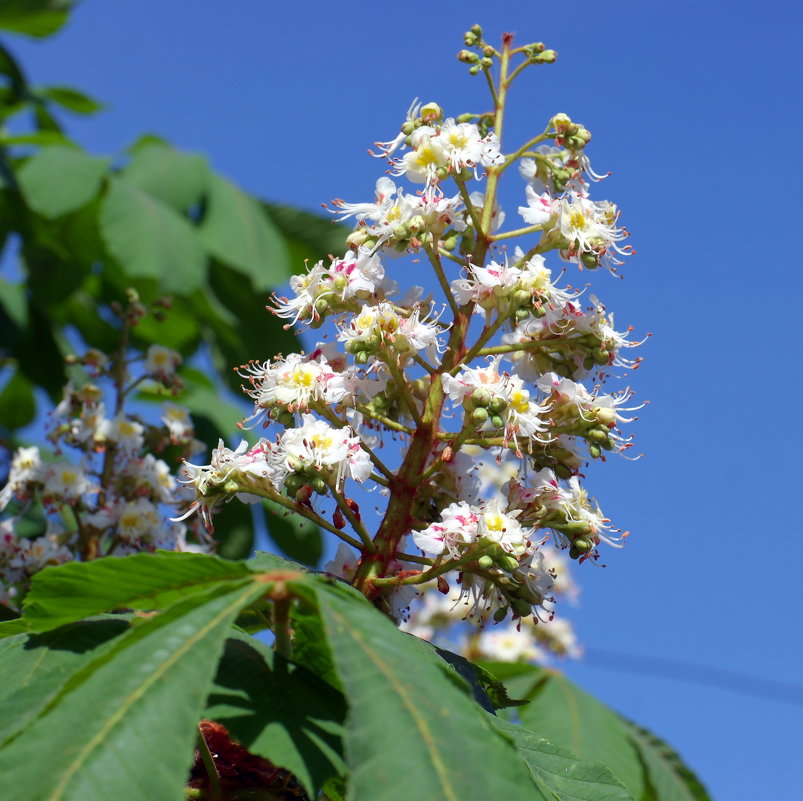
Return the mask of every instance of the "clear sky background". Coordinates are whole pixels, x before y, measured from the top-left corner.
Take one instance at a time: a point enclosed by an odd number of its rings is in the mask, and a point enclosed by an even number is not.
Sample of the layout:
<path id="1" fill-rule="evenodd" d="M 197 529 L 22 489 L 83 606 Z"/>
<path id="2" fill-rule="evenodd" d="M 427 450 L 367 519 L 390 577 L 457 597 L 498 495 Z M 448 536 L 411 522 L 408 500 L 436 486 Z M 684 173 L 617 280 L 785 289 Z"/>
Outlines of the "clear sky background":
<path id="1" fill-rule="evenodd" d="M 803 207 L 800 190 L 803 80 L 801 6 L 792 2 L 532 2 L 360 4 L 318 2 L 85 0 L 64 32 L 41 44 L 6 38 L 35 82 L 74 85 L 109 103 L 108 112 L 69 124 L 69 131 L 92 152 L 115 154 L 144 130 L 160 133 L 182 148 L 207 153 L 215 167 L 260 196 L 313 209 L 337 196 L 352 201 L 370 199 L 382 165 L 365 154 L 372 141 L 393 138 L 412 97 L 436 100 L 453 114 L 486 106 L 483 80 L 470 78 L 454 58 L 464 30 L 477 21 L 493 36 L 513 30 L 521 43 L 542 40 L 560 53 L 558 63 L 526 73 L 512 95 L 513 120 L 505 136 L 508 149 L 563 110 L 595 134 L 588 151 L 596 171 L 615 173 L 593 193 L 618 203 L 638 254 L 625 265 L 623 282 L 599 271 L 593 289 L 616 315 L 618 326 L 654 334 L 641 353 L 647 361 L 631 380 L 640 398 L 652 400 L 635 426 L 641 462 L 614 459 L 590 475 L 589 486 L 613 521 L 633 532 L 625 550 L 605 552 L 606 570 L 585 565 L 575 573 L 582 585 L 582 606 L 570 613 L 588 650 L 587 660 L 566 670 L 583 687 L 674 744 L 719 801 L 792 801 L 803 798 L 799 774 L 803 745 L 803 649 L 800 618 L 800 356 Z M 521 198 L 513 193 L 506 205 L 512 219 Z M 681 660 L 692 665 L 674 668 L 651 660 Z"/>

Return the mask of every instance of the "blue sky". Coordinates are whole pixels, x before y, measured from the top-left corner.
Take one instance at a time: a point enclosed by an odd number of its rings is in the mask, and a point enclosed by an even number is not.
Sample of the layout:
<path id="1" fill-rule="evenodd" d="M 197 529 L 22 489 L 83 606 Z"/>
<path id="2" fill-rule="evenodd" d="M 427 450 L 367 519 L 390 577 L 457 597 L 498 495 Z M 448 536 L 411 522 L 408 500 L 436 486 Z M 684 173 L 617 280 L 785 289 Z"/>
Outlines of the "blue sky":
<path id="1" fill-rule="evenodd" d="M 601 652 L 673 659 L 803 687 L 799 576 L 798 463 L 802 441 L 798 415 L 801 276 L 801 113 L 800 7 L 790 2 L 738 3 L 629 2 L 542 4 L 517 2 L 374 5 L 347 3 L 181 2 L 86 0 L 66 30 L 46 43 L 10 42 L 35 82 L 75 85 L 110 104 L 96 119 L 71 122 L 70 131 L 91 151 L 113 155 L 146 129 L 164 135 L 182 148 L 207 153 L 215 167 L 258 195 L 314 209 L 333 198 L 370 199 L 380 169 L 365 152 L 372 142 L 393 137 L 413 96 L 436 100 L 452 114 L 485 105 L 484 85 L 454 59 L 464 29 L 480 21 L 490 36 L 513 30 L 521 43 L 540 39 L 559 52 L 558 63 L 526 74 L 512 95 L 507 144 L 518 142 L 560 110 L 581 121 L 595 134 L 588 151 L 596 170 L 614 173 L 595 193 L 618 203 L 637 252 L 619 281 L 601 272 L 593 276 L 594 290 L 616 314 L 618 324 L 654 334 L 641 353 L 647 361 L 631 380 L 640 398 L 652 400 L 635 426 L 641 462 L 614 459 L 592 474 L 592 490 L 609 516 L 633 533 L 624 551 L 605 553 L 607 568 L 581 567 L 582 607 L 571 612 L 590 657 L 567 671 L 585 688 L 673 743 L 718 799 L 733 801 L 796 797 L 803 726 L 803 689 L 785 701 L 747 695 L 762 690 L 760 683 L 736 680 L 737 691 L 650 675 L 643 661 L 630 660 L 634 673 L 610 669 Z M 513 216 L 520 197 L 512 194 L 506 208 Z"/>

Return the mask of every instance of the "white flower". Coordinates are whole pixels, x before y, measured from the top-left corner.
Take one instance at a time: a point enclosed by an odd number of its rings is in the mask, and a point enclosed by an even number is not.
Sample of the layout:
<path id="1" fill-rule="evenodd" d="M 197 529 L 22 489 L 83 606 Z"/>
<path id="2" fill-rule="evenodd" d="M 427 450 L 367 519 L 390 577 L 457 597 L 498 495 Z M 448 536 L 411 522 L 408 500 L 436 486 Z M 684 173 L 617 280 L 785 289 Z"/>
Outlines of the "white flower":
<path id="1" fill-rule="evenodd" d="M 97 487 L 93 485 L 82 467 L 64 462 L 48 465 L 44 478 L 44 486 L 43 491 L 45 496 L 68 502 L 77 500 L 84 494 L 97 491 Z"/>
<path id="2" fill-rule="evenodd" d="M 432 524 L 422 531 L 413 531 L 412 535 L 415 545 L 425 553 L 432 555 L 437 555 L 447 552 L 453 557 L 458 555 L 462 547 L 475 541 L 478 534 L 478 517 L 474 509 L 465 502 L 460 502 L 451 504 L 442 511 L 440 521 Z"/>
<path id="3" fill-rule="evenodd" d="M 120 450 L 129 453 L 134 453 L 138 451 L 143 447 L 144 441 L 144 426 L 121 413 L 116 416 L 107 429 L 106 438 L 115 443 Z"/>
<path id="4" fill-rule="evenodd" d="M 161 518 L 155 506 L 145 498 L 139 498 L 129 502 L 120 509 L 118 521 L 118 529 L 121 537 L 130 542 L 153 539 L 161 528 Z"/>
<path id="5" fill-rule="evenodd" d="M 168 430 L 172 442 L 181 442 L 193 436 L 194 430 L 188 409 L 178 405 L 167 402 L 161 403 L 161 420 Z"/>
<path id="6" fill-rule="evenodd" d="M 527 207 L 522 206 L 518 208 L 519 213 L 527 224 L 531 225 L 543 225 L 554 215 L 557 210 L 555 201 L 545 192 L 540 195 L 529 184 L 525 189 L 526 193 Z"/>
<path id="7" fill-rule="evenodd" d="M 510 622 L 504 626 L 496 626 L 482 629 L 476 639 L 476 646 L 480 653 L 480 657 L 485 659 L 504 662 L 545 662 L 548 657 L 547 653 L 537 645 L 529 629 L 520 627 L 517 623 Z"/>
<path id="8" fill-rule="evenodd" d="M 336 429 L 308 414 L 303 414 L 301 426 L 289 429 L 281 436 L 277 456 L 277 460 L 285 475 L 301 471 L 330 469 L 339 485 L 346 476 L 361 482 L 370 475 L 372 467 L 368 453 L 361 448 L 359 436 L 354 436 L 351 429 L 347 427 Z"/>
<path id="9" fill-rule="evenodd" d="M 505 513 L 500 510 L 500 498 L 496 497 L 484 506 L 478 518 L 477 533 L 479 539 L 486 539 L 500 544 L 503 549 L 515 555 L 522 555 L 527 548 L 529 530 L 523 529 L 521 525 L 516 519 L 517 512 Z"/>
<path id="10" fill-rule="evenodd" d="M 347 370 L 342 372 L 334 371 L 322 354 L 315 359 L 293 352 L 285 358 L 280 357 L 262 364 L 254 363 L 241 366 L 239 375 L 249 381 L 251 388 L 244 391 L 255 401 L 254 413 L 248 420 L 256 421 L 262 416 L 264 411 L 276 407 L 284 408 L 291 412 L 308 409 L 311 403 L 319 402 L 324 404 L 351 403 L 354 397 L 354 391 L 357 381 L 353 373 Z"/>
<path id="11" fill-rule="evenodd" d="M 146 355 L 145 368 L 146 372 L 159 378 L 165 378 L 173 375 L 176 368 L 180 365 L 182 360 L 180 354 L 169 348 L 154 344 L 149 347 Z"/>

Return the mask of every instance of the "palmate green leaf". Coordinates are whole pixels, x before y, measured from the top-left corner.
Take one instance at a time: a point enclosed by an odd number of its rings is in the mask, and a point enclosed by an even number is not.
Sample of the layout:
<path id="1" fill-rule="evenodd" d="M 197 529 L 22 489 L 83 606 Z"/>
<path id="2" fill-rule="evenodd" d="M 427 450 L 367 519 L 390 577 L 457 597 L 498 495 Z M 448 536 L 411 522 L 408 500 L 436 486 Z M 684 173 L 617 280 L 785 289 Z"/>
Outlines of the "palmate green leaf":
<path id="1" fill-rule="evenodd" d="M 349 770 L 348 798 L 352 801 L 407 801 L 417 799 L 436 801 L 486 801 L 497 798 L 512 801 L 531 801 L 541 798 L 513 745 L 493 728 L 481 708 L 445 676 L 428 658 L 424 658 L 414 639 L 401 632 L 368 602 L 343 588 L 316 578 L 303 586 L 302 591 L 314 596 L 349 707 L 344 742 Z"/>
<path id="2" fill-rule="evenodd" d="M 73 4 L 70 0 L 4 0 L 0 5 L 0 28 L 38 38 L 49 36 L 59 30 L 68 19 L 70 9 Z"/>
<path id="3" fill-rule="evenodd" d="M 167 145 L 152 143 L 137 148 L 128 164 L 122 172 L 123 176 L 149 194 L 177 211 L 185 211 L 200 201 L 209 183 L 210 173 L 206 158 L 198 154 L 183 153 Z"/>
<path id="4" fill-rule="evenodd" d="M 128 628 L 129 624 L 125 619 L 109 616 L 105 618 L 82 621 L 47 633 L 31 635 L 23 633 L 0 640 L 0 746 L 29 725 L 58 693 L 77 669 L 100 653 L 105 645 Z"/>
<path id="5" fill-rule="evenodd" d="M 684 763 L 679 755 L 665 742 L 649 731 L 623 718 L 622 722 L 626 728 L 642 759 L 647 773 L 648 787 L 645 793 L 639 801 L 711 801 L 709 794 L 698 778 Z"/>
<path id="6" fill-rule="evenodd" d="M 156 279 L 165 290 L 187 295 L 204 283 L 207 265 L 206 256 L 193 226 L 166 204 L 153 197 L 125 178 L 113 177 L 100 214 L 100 230 L 107 247 L 126 274 Z"/>
<path id="7" fill-rule="evenodd" d="M 287 662 L 255 638 L 235 632 L 227 641 L 204 715 L 224 725 L 234 737 L 251 751 L 268 759 L 274 764 L 291 772 L 313 797 L 326 780 L 345 771 L 342 753 L 342 728 L 347 708 L 342 695 L 311 673 L 298 665 Z"/>
<path id="8" fill-rule="evenodd" d="M 559 801 L 634 801 L 632 797 L 622 782 L 602 763 L 581 761 L 571 753 L 539 737 L 521 726 L 493 717 L 491 721 L 493 726 L 510 737 L 544 796 Z"/>
<path id="9" fill-rule="evenodd" d="M 120 608 L 155 610 L 164 608 L 187 596 L 207 591 L 215 585 L 240 581 L 251 576 L 252 572 L 244 563 L 228 561 L 211 555 L 186 553 L 162 552 L 157 554 L 141 553 L 123 557 L 107 557 L 88 562 L 74 562 L 45 569 L 34 576 L 31 588 L 24 602 L 24 618 L 32 631 L 44 631 L 103 612 Z"/>
<path id="10" fill-rule="evenodd" d="M 55 218 L 80 208 L 91 201 L 98 193 L 109 166 L 109 159 L 90 156 L 76 148 L 63 145 L 45 146 L 23 164 L 17 172 L 17 180 L 23 195 L 30 208 L 47 218 Z"/>
<path id="11" fill-rule="evenodd" d="M 206 210 L 199 228 L 201 238 L 208 252 L 224 264 L 234 268 L 249 277 L 258 291 L 264 291 L 287 281 L 291 273 L 284 239 L 256 200 L 243 192 L 231 182 L 219 175 L 215 175 L 210 179 Z"/>
<path id="12" fill-rule="evenodd" d="M 181 801 L 191 759 L 197 724 L 225 639 L 238 612 L 264 591 L 264 585 L 247 581 L 216 588 L 203 599 L 189 598 L 156 615 L 142 621 L 118 638 L 114 646 L 81 668 L 36 721 L 0 751 L 0 773 L 3 777 L 3 801 L 134 801 L 152 799 Z"/>
<path id="13" fill-rule="evenodd" d="M 634 799 L 640 799 L 644 789 L 644 776 L 641 762 L 629 735 L 619 716 L 603 704 L 570 682 L 562 674 L 544 670 L 534 689 L 531 702 L 519 710 L 520 721 L 536 735 L 571 752 L 581 759 L 600 762 L 609 767 L 615 776 L 626 785 Z"/>

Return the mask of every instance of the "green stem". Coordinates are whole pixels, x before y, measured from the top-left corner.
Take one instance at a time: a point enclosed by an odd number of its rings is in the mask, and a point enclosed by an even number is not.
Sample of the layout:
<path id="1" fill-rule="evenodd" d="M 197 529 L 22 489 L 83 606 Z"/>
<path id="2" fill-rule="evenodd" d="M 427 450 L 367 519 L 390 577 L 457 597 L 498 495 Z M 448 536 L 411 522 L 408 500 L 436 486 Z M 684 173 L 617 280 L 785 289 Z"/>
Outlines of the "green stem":
<path id="1" fill-rule="evenodd" d="M 443 270 L 443 267 L 438 254 L 425 245 L 424 249 L 430 262 L 431 263 L 440 286 L 454 314 L 458 314 L 458 307 L 452 293 L 451 288 Z"/>
<path id="2" fill-rule="evenodd" d="M 289 661 L 292 657 L 292 640 L 290 630 L 290 607 L 293 599 L 289 596 L 280 600 L 274 600 L 273 619 L 273 628 L 275 636 L 274 649 L 283 657 Z"/>
<path id="3" fill-rule="evenodd" d="M 399 393 L 401 399 L 418 426 L 421 426 L 421 416 L 416 405 L 415 400 L 410 392 L 407 381 L 394 359 L 395 354 L 391 353 L 383 362 L 388 368 L 394 380 L 395 386 Z"/>
<path id="4" fill-rule="evenodd" d="M 551 218 L 545 223 L 536 225 L 528 226 L 498 234 L 491 235 L 491 241 L 495 242 L 501 240 L 543 231 L 550 227 Z"/>
<path id="5" fill-rule="evenodd" d="M 221 789 L 220 778 L 213 758 L 199 725 L 198 727 L 197 746 L 205 768 L 210 785 L 209 798 L 212 801 L 221 797 Z"/>
<path id="6" fill-rule="evenodd" d="M 456 365 L 449 370 L 449 374 L 453 375 L 460 370 L 461 366 L 468 364 L 479 353 L 482 348 L 494 335 L 508 318 L 508 315 L 499 314 L 492 325 L 485 327 L 474 344 L 462 357 Z"/>

